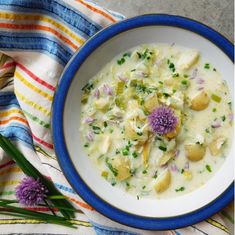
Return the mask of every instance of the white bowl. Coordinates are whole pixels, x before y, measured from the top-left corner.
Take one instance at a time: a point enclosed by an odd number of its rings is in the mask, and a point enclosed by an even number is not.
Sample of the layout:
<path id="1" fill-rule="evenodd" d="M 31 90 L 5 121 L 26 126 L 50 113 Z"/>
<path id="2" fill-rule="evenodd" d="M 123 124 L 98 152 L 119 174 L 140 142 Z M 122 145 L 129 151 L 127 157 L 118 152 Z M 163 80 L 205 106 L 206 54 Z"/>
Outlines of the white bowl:
<path id="1" fill-rule="evenodd" d="M 130 195 L 111 185 L 101 177 L 99 172 L 89 159 L 84 151 L 79 131 L 80 121 L 80 114 L 81 88 L 107 63 L 120 53 L 138 45 L 146 43 L 173 43 L 190 48 L 195 48 L 215 66 L 222 73 L 222 79 L 227 81 L 231 93 L 233 96 L 233 45 L 221 35 L 206 26 L 192 20 L 177 16 L 161 15 L 144 15 L 121 22 L 104 29 L 89 40 L 73 57 L 67 66 L 60 80 L 54 100 L 52 121 L 54 144 L 60 165 L 67 179 L 78 194 L 89 204 L 108 217 L 121 223 L 144 229 L 173 229 L 195 223 L 208 217 L 222 208 L 233 198 L 233 151 L 231 150 L 224 163 L 217 173 L 203 186 L 191 193 L 175 198 L 163 200 L 155 200 L 145 199 L 137 200 L 134 196 Z"/>

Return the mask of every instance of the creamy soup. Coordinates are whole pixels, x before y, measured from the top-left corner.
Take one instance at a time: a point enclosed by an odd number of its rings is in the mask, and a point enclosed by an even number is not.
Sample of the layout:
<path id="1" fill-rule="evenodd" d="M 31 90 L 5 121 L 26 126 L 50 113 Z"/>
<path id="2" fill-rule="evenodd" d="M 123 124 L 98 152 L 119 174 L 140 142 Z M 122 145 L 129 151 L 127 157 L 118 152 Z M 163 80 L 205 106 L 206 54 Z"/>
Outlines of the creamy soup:
<path id="1" fill-rule="evenodd" d="M 81 110 L 82 110 L 80 131 L 82 136 L 84 148 L 88 156 L 94 163 L 100 171 L 100 176 L 107 180 L 114 187 L 118 187 L 125 191 L 134 195 L 139 199 L 143 197 L 156 198 L 169 198 L 191 192 L 206 183 L 222 165 L 226 158 L 232 138 L 232 101 L 226 82 L 222 80 L 219 71 L 205 58 L 201 57 L 198 51 L 174 45 L 160 44 L 150 44 L 139 46 L 122 53 L 110 62 L 82 88 Z"/>

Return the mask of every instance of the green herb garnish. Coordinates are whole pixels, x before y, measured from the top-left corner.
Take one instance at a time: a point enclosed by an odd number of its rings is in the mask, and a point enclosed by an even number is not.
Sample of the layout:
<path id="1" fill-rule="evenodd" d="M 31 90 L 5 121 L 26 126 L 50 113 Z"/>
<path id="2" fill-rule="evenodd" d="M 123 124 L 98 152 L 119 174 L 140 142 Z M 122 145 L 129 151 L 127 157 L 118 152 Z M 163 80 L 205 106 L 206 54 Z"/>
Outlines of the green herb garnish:
<path id="1" fill-rule="evenodd" d="M 208 63 L 207 62 L 204 66 L 205 69 L 210 69 L 210 64 Z"/>
<path id="2" fill-rule="evenodd" d="M 175 73 L 174 75 L 173 73 L 173 78 L 179 77 L 179 73 Z"/>
<path id="3" fill-rule="evenodd" d="M 222 102 L 221 101 L 221 97 L 217 96 L 216 94 L 212 94 L 211 96 L 212 100 L 218 103 Z"/>
<path id="4" fill-rule="evenodd" d="M 165 93 L 162 93 L 165 98 L 166 96 L 166 98 L 170 96 L 170 94 L 163 92 Z"/>
<path id="5" fill-rule="evenodd" d="M 156 179 L 158 175 L 158 172 L 156 170 L 153 176 L 154 179 Z"/>
<path id="6" fill-rule="evenodd" d="M 159 149 L 165 152 L 166 150 L 167 152 L 167 148 L 163 146 L 159 146 Z"/>
<path id="7" fill-rule="evenodd" d="M 93 83 L 89 82 L 82 88 L 82 92 L 83 91 L 87 93 L 91 93 L 90 92 L 93 88 L 94 87 Z"/>
<path id="8" fill-rule="evenodd" d="M 119 175 L 118 174 L 118 170 L 112 166 L 112 165 L 108 160 L 108 158 L 106 158 L 105 161 L 106 164 L 109 169 L 113 174 L 115 176 Z"/>
<path id="9" fill-rule="evenodd" d="M 121 64 L 125 63 L 125 58 L 121 58 L 120 60 L 117 60 L 118 65 L 123 65 Z"/>
<path id="10" fill-rule="evenodd" d="M 138 153 L 137 152 L 133 152 L 132 155 L 135 159 L 136 158 L 138 157 Z"/>
<path id="11" fill-rule="evenodd" d="M 186 80 L 182 80 L 181 83 L 183 85 L 188 85 L 188 81 Z"/>
<path id="12" fill-rule="evenodd" d="M 183 187 L 181 187 L 177 189 L 174 190 L 177 192 L 181 192 L 185 190 L 185 187 L 181 186 Z"/>
<path id="13" fill-rule="evenodd" d="M 218 109 L 214 108 L 213 107 L 212 112 L 216 112 L 217 110 Z"/>
<path id="14" fill-rule="evenodd" d="M 93 129 L 95 134 L 100 134 L 101 132 L 101 128 L 97 126 L 94 126 L 93 124 L 92 129 Z"/>
<path id="15" fill-rule="evenodd" d="M 226 118 L 224 114 L 221 118 L 223 122 L 227 119 Z"/>
<path id="16" fill-rule="evenodd" d="M 105 120 L 103 124 L 105 128 L 108 126 L 107 122 Z"/>
<path id="17" fill-rule="evenodd" d="M 210 165 L 206 165 L 206 168 L 208 172 L 212 172 Z"/>
<path id="18" fill-rule="evenodd" d="M 89 143 L 85 143 L 87 144 L 84 144 L 84 147 L 89 147 Z"/>
<path id="19" fill-rule="evenodd" d="M 146 169 L 142 171 L 142 174 L 147 174 L 147 170 Z"/>

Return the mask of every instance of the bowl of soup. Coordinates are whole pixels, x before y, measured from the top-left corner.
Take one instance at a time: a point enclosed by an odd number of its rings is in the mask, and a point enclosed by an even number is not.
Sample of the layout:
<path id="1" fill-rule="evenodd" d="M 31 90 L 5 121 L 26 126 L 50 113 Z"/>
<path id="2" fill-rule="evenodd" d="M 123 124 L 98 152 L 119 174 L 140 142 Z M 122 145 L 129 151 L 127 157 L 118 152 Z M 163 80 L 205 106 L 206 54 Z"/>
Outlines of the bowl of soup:
<path id="1" fill-rule="evenodd" d="M 205 25 L 179 16 L 159 15 L 145 15 L 123 21 L 104 29 L 89 40 L 70 61 L 61 77 L 54 100 L 52 121 L 54 144 L 60 165 L 66 177 L 74 189 L 82 198 L 99 212 L 116 221 L 131 226 L 144 229 L 173 229 L 189 225 L 207 218 L 225 206 L 233 197 L 233 45 L 225 38 Z"/>

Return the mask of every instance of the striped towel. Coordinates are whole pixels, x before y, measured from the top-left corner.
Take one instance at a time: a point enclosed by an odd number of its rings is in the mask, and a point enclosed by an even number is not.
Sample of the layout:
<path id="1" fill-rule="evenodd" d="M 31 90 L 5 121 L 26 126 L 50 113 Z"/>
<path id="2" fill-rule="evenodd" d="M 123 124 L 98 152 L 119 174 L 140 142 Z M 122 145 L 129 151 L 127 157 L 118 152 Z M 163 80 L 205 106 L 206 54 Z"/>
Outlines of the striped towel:
<path id="1" fill-rule="evenodd" d="M 81 199 L 70 186 L 63 175 L 57 162 L 53 147 L 50 126 L 51 105 L 57 82 L 66 64 L 74 53 L 86 40 L 102 28 L 123 18 L 120 14 L 104 9 L 89 1 L 81 0 L 0 0 L 0 124 L 0 133 L 12 140 L 33 165 L 52 180 L 57 188 L 81 211 L 77 213 L 75 222 L 78 226 L 77 230 L 41 223 L 37 220 L 33 220 L 0 216 L 0 234 L 7 234 L 37 234 L 74 234 L 79 235 L 104 234 L 155 234 L 159 235 L 174 234 L 188 235 L 193 234 L 203 234 L 224 235 L 229 233 L 228 228 L 223 222 L 229 222 L 230 227 L 232 220 L 232 209 L 222 211 L 223 220 L 220 214 L 199 224 L 174 231 L 156 232 L 142 231 L 118 224 L 102 216 Z M 2 198 L 14 199 L 15 187 L 24 176 L 19 168 L 0 148 L 0 194 Z M 45 208 L 36 207 L 32 210 L 45 211 Z"/>

